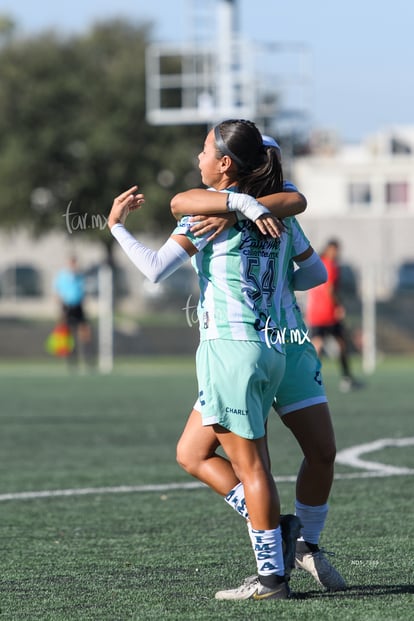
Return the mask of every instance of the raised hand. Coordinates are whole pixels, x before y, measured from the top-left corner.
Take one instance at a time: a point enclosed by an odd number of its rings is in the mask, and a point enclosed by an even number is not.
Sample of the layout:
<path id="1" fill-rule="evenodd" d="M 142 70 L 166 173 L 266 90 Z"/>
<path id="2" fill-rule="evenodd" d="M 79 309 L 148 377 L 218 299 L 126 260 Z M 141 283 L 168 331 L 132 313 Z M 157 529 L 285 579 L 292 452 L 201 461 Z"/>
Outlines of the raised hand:
<path id="1" fill-rule="evenodd" d="M 135 185 L 115 198 L 108 218 L 108 227 L 111 229 L 114 225 L 119 223 L 124 224 L 129 213 L 140 208 L 145 201 L 144 194 L 137 194 L 138 186 Z"/>

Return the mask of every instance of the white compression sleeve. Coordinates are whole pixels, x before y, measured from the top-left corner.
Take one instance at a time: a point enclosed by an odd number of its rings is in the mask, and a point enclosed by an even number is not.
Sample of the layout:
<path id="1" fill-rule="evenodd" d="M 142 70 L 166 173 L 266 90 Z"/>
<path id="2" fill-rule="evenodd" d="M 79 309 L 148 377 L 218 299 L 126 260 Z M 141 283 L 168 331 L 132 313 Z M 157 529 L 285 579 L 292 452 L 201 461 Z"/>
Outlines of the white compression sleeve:
<path id="1" fill-rule="evenodd" d="M 324 283 L 327 279 L 327 272 L 324 264 L 317 253 L 313 252 L 311 256 L 304 260 L 297 263 L 298 267 L 293 276 L 293 286 L 294 290 L 304 291 Z"/>
<path id="2" fill-rule="evenodd" d="M 174 240 L 170 238 L 167 241 L 158 251 L 151 250 L 137 240 L 125 228 L 122 224 L 117 224 L 112 227 L 111 232 L 129 258 L 140 271 L 150 280 L 155 283 L 166 278 L 179 268 L 182 264 L 190 258 L 188 253 Z"/>
<path id="3" fill-rule="evenodd" d="M 254 222 L 256 220 L 261 216 L 265 214 L 269 214 L 270 210 L 263 205 L 250 195 L 232 192 L 228 192 L 227 205 L 228 211 L 239 211 L 248 219 Z"/>

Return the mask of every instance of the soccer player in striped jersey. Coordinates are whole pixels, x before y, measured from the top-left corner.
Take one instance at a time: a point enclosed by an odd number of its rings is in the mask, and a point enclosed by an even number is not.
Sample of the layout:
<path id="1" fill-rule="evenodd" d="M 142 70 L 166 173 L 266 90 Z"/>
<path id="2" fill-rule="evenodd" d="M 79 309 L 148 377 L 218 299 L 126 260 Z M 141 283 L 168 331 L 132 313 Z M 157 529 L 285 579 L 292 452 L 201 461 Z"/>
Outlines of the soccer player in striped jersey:
<path id="1" fill-rule="evenodd" d="M 304 457 L 297 479 L 295 508 L 303 527 L 296 546 L 296 567 L 307 570 L 321 586 L 332 591 L 346 589 L 346 582 L 328 560 L 318 545 L 328 512 L 328 499 L 333 480 L 335 450 L 335 438 L 321 373 L 321 363 L 308 336 L 308 331 L 295 296 L 294 290 L 305 290 L 318 285 L 326 280 L 326 271 L 295 218 L 290 218 L 295 261 L 300 268 L 295 271 L 292 259 L 282 293 L 281 324 L 286 346 L 286 370 L 275 397 L 274 407 L 284 423 L 294 434 L 303 452 Z M 194 233 L 210 234 L 210 240 L 234 222 L 234 216 L 218 215 L 224 212 L 224 200 L 219 194 L 197 189 L 178 194 L 172 201 L 172 211 L 177 218 L 183 213 L 197 214 L 192 229 Z M 205 445 L 199 442 L 197 451 L 191 450 L 192 440 L 190 433 L 179 444 L 179 457 L 187 470 L 196 476 L 206 467 L 210 468 L 216 448 L 213 437 L 205 435 Z M 290 209 L 277 200 L 277 196 L 260 197 L 261 202 L 271 209 L 272 213 L 280 217 L 292 214 Z M 228 503 L 246 517 L 243 489 L 241 484 L 234 488 L 227 497 Z M 274 139 L 266 136 L 262 139 L 266 148 L 276 149 L 280 158 L 280 148 Z M 297 192 L 297 187 L 285 181 L 283 187 L 284 191 Z M 207 216 L 215 212 L 217 217 Z"/>
<path id="2" fill-rule="evenodd" d="M 263 148 L 261 136 L 254 124 L 248 121 L 236 120 L 222 123 L 209 132 L 199 159 L 203 182 L 217 190 L 224 190 L 234 185 L 237 175 L 243 170 L 243 184 L 238 183 L 239 188 L 247 193 L 228 192 L 226 199 L 227 209 L 244 213 L 236 225 L 210 242 L 206 236 L 196 237 L 190 230 L 188 219 L 181 221 L 170 238 L 158 252 L 152 251 L 129 234 L 123 225 L 129 212 L 141 207 L 143 200 L 135 185 L 115 199 L 108 220 L 109 228 L 131 260 L 143 273 L 154 281 L 166 277 L 190 257 L 199 276 L 201 293 L 198 311 L 200 326 L 200 343 L 196 356 L 200 411 L 192 411 L 189 420 L 193 434 L 196 427 L 201 436 L 207 428 L 223 448 L 228 458 L 220 460 L 219 469 L 225 473 L 226 489 L 217 488 L 216 472 L 210 481 L 208 475 L 198 477 L 224 496 L 241 480 L 249 516 L 249 530 L 259 575 L 249 586 L 236 594 L 231 593 L 230 599 L 286 599 L 290 595 L 285 573 L 280 525 L 280 505 L 275 483 L 270 471 L 266 438 L 266 419 L 284 369 L 283 345 L 279 337 L 281 299 L 284 279 L 291 259 L 291 236 L 285 232 L 281 234 L 270 212 L 248 194 L 280 192 L 283 186 L 280 163 L 274 155 Z M 223 599 L 229 599 L 224 591 Z"/>

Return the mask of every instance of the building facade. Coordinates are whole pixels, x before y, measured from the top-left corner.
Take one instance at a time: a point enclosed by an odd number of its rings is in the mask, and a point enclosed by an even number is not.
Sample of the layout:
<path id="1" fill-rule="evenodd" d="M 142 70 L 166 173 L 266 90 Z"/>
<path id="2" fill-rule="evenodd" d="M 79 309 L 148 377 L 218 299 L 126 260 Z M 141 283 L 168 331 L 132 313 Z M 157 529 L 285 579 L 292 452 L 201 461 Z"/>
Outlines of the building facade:
<path id="1" fill-rule="evenodd" d="M 379 297 L 386 297 L 394 288 L 397 269 L 401 263 L 414 260 L 414 126 L 389 128 L 369 137 L 359 145 L 338 145 L 330 135 L 317 135 L 313 141 L 311 154 L 294 160 L 292 167 L 292 174 L 295 182 L 308 199 L 308 209 L 301 217 L 301 221 L 315 248 L 319 250 L 329 238 L 338 238 L 343 248 L 343 260 L 353 266 L 360 275 L 367 270 L 374 274 L 376 291 Z"/>

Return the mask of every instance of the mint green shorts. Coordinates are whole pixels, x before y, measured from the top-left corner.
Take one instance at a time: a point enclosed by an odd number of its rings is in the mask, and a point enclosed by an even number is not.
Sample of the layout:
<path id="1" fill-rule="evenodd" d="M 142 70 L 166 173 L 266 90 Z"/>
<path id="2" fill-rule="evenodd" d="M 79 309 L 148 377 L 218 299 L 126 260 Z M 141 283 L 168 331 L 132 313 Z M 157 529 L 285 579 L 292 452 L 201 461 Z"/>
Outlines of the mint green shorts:
<path id="1" fill-rule="evenodd" d="M 277 388 L 274 406 L 280 416 L 313 405 L 327 402 L 326 395 L 321 372 L 321 363 L 314 347 L 309 341 L 302 344 L 287 344 L 285 349 L 286 351 L 286 365 L 284 377 Z"/>
<path id="2" fill-rule="evenodd" d="M 285 367 L 285 356 L 264 343 L 252 341 L 236 341 L 220 339 L 201 341 L 197 350 L 196 359 L 199 398 L 195 408 L 201 412 L 203 425 L 218 424 L 239 436 L 249 439 L 256 439 L 264 436 L 266 420 L 279 384 L 283 376 Z"/>

